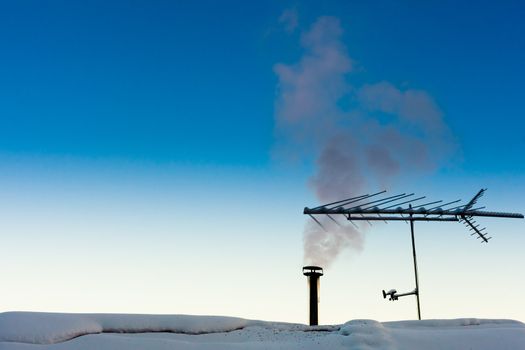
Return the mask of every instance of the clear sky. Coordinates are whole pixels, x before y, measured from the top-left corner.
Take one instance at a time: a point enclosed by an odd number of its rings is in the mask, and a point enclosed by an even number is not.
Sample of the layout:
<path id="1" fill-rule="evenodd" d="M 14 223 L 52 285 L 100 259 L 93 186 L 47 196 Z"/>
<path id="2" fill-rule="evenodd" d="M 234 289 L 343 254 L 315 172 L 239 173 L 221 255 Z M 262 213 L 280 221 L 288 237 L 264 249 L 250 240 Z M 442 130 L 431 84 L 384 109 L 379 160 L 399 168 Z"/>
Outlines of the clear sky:
<path id="1" fill-rule="evenodd" d="M 432 169 L 413 172 L 405 156 L 388 189 L 396 192 L 415 191 L 435 199 L 467 199 L 482 187 L 489 187 L 483 202 L 490 209 L 524 212 L 525 89 L 525 7 L 522 2 L 390 1 L 326 1 L 320 2 L 268 1 L 28 1 L 0 3 L 0 252 L 2 291 L 0 310 L 217 314 L 306 323 L 306 282 L 300 271 L 303 264 L 303 207 L 318 204 L 311 179 L 317 172 L 318 143 L 301 151 L 298 161 L 282 155 L 282 144 L 296 137 L 278 125 L 286 111 L 282 104 L 290 82 L 285 75 L 287 66 L 301 78 L 309 58 L 333 38 L 335 49 L 351 62 L 351 67 L 334 72 L 345 86 L 336 92 L 363 97 L 363 87 L 386 87 L 400 96 L 413 91 L 424 97 L 449 135 L 446 145 L 422 139 L 432 156 L 453 145 Z M 525 222 L 485 220 L 495 239 L 482 246 L 458 224 L 419 224 L 416 229 L 419 246 L 423 318 L 473 317 L 525 318 L 522 296 L 525 262 Z M 347 250 L 337 257 L 321 281 L 321 323 L 336 323 L 359 317 L 386 320 L 414 318 L 414 299 L 385 302 L 380 295 L 381 289 L 413 289 L 408 227 L 404 224 L 375 225 L 366 232 L 363 250 Z M 405 115 L 399 108 L 384 103 L 367 112 L 366 121 L 384 125 L 389 114 Z M 352 113 L 358 100 L 329 100 L 332 110 L 346 117 Z M 308 41 L 323 22 L 332 37 Z M 312 125 L 324 130 L 323 108 Z M 367 182 L 366 191 L 380 189 L 376 182 Z M 409 130 L 418 141 L 427 134 Z M 380 134 L 363 132 L 364 139 Z"/>

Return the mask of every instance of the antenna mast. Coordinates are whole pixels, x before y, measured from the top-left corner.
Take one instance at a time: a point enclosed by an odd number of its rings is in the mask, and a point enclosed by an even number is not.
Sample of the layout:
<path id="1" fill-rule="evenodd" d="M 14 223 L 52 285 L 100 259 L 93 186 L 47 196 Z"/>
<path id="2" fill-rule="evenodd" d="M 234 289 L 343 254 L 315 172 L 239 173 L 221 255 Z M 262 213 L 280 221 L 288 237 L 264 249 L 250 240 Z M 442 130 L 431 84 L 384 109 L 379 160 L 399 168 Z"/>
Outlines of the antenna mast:
<path id="1" fill-rule="evenodd" d="M 403 296 L 416 295 L 418 319 L 421 319 L 420 296 L 414 229 L 414 221 L 462 222 L 477 239 L 481 239 L 481 243 L 487 243 L 491 238 L 486 231 L 485 227 L 481 227 L 474 218 L 479 217 L 510 218 L 524 218 L 523 214 L 519 213 L 484 211 L 485 207 L 475 207 L 478 201 L 484 194 L 487 189 L 481 189 L 466 205 L 453 206 L 462 200 L 453 201 L 442 204 L 442 200 L 432 201 L 419 204 L 426 196 L 416 197 L 414 193 L 408 194 L 404 193 L 392 196 L 384 196 L 385 191 L 353 197 L 311 208 L 305 207 L 303 213 L 309 216 L 326 231 L 326 229 L 314 215 L 326 215 L 333 220 L 332 215 L 342 215 L 355 226 L 354 221 L 366 221 L 370 223 L 374 221 L 401 221 L 410 222 L 415 281 L 415 290 L 405 293 L 399 293 L 394 288 L 386 292 L 382 291 L 383 297 L 393 301 Z"/>

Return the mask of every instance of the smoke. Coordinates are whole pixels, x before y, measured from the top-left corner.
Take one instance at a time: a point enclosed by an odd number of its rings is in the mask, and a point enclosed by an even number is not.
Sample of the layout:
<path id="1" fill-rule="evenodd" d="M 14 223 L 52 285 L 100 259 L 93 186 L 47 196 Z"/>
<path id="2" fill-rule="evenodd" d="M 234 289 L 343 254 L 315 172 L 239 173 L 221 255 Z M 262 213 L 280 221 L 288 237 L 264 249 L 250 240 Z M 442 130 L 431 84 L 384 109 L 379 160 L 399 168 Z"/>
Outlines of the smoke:
<path id="1" fill-rule="evenodd" d="M 417 174 L 424 174 L 435 169 L 444 162 L 454 148 L 450 132 L 443 120 L 442 113 L 430 95 L 423 90 L 409 89 L 403 90 L 386 81 L 357 86 L 350 80 L 356 72 L 354 60 L 350 57 L 342 40 L 343 32 L 339 19 L 333 17 L 319 17 L 299 38 L 304 53 L 297 62 L 290 64 L 278 63 L 273 67 L 278 79 L 277 97 L 275 109 L 277 144 L 280 153 L 297 160 L 315 161 L 316 171 L 310 179 L 309 184 L 321 204 L 363 194 L 368 189 L 387 187 L 405 171 Z M 340 218 L 337 223 L 325 216 L 318 216 L 323 228 L 313 221 L 307 221 L 304 232 L 304 263 L 328 267 L 344 248 L 360 250 L 363 244 L 363 226 L 355 227 Z M 295 29 L 298 23 L 295 11 L 292 26 L 287 22 L 287 31 Z M 289 20 L 290 12 L 285 12 L 281 18 Z"/>
<path id="2" fill-rule="evenodd" d="M 291 8 L 293 9 L 287 9 L 283 12 L 279 18 L 279 23 L 283 24 L 286 31 L 286 32 L 291 33 L 298 27 L 298 14 L 296 8 Z"/>

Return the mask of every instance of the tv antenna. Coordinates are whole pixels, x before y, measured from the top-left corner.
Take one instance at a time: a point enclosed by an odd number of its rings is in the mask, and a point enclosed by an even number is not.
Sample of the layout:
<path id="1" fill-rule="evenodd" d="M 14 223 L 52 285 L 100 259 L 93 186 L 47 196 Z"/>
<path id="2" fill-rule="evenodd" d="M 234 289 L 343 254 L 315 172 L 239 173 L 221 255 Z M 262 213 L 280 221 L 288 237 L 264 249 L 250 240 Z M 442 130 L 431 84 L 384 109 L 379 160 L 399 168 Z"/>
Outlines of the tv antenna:
<path id="1" fill-rule="evenodd" d="M 485 207 L 476 207 L 477 202 L 484 194 L 487 189 L 481 189 L 467 204 L 457 205 L 462 200 L 456 200 L 445 203 L 441 200 L 433 201 L 424 201 L 425 196 L 418 197 L 413 193 L 404 193 L 392 196 L 385 195 L 385 191 L 353 197 L 311 208 L 305 207 L 303 213 L 310 216 L 313 220 L 325 230 L 327 230 L 314 215 L 325 215 L 337 223 L 332 215 L 342 215 L 352 223 L 356 221 L 366 221 L 370 224 L 374 221 L 404 221 L 410 224 L 412 250 L 415 279 L 415 289 L 405 293 L 399 293 L 394 288 L 386 292 L 382 291 L 383 297 L 393 301 L 403 296 L 416 295 L 418 317 L 421 321 L 420 294 L 414 232 L 414 221 L 421 221 L 459 222 L 465 225 L 469 232 L 483 243 L 487 243 L 492 237 L 486 232 L 486 228 L 477 223 L 475 218 L 482 217 L 509 218 L 524 218 L 523 214 L 502 212 L 484 211 Z"/>

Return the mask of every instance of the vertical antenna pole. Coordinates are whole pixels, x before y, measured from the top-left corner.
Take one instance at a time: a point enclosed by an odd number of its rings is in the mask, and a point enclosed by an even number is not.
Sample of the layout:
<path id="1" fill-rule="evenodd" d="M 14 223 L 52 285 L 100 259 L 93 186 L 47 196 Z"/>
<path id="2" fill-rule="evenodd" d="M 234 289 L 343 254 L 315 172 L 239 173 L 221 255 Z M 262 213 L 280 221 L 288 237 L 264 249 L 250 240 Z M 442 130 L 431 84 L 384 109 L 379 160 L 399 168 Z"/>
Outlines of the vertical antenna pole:
<path id="1" fill-rule="evenodd" d="M 415 277 L 415 282 L 416 286 L 415 288 L 415 292 L 417 303 L 418 319 L 421 320 L 421 316 L 420 301 L 419 294 L 418 273 L 417 265 L 416 252 L 415 246 L 414 227 L 414 222 L 412 219 L 412 214 L 410 214 L 411 239 L 412 243 L 413 258 Z M 409 206 L 411 210 L 412 209 L 412 205 L 410 204 Z"/>

